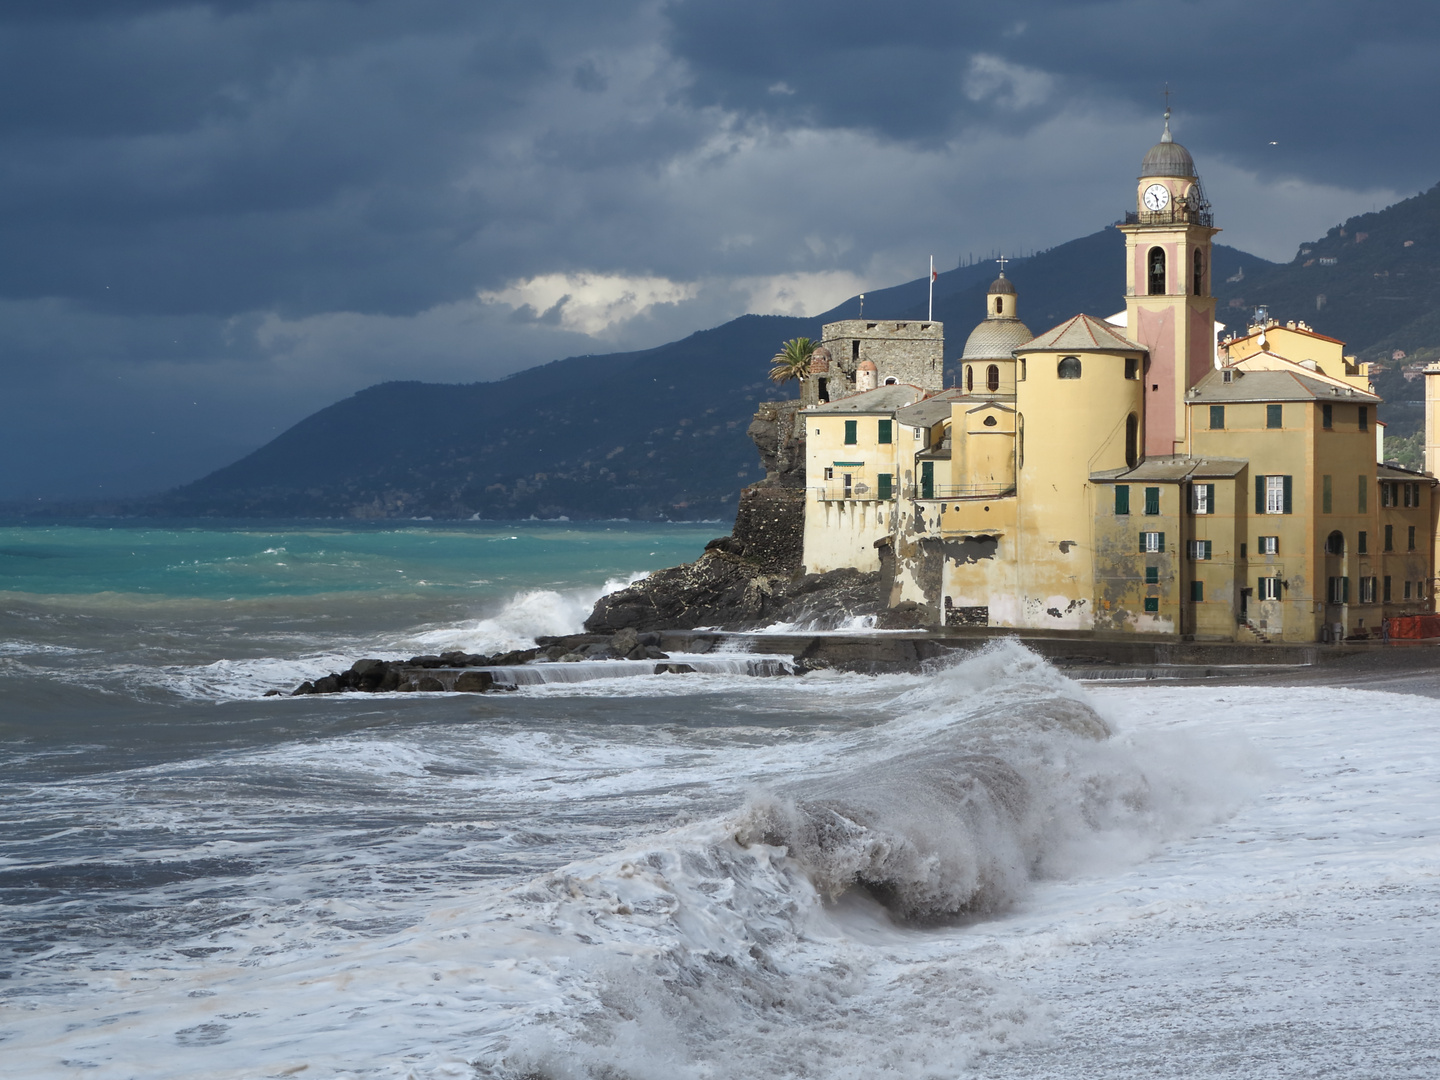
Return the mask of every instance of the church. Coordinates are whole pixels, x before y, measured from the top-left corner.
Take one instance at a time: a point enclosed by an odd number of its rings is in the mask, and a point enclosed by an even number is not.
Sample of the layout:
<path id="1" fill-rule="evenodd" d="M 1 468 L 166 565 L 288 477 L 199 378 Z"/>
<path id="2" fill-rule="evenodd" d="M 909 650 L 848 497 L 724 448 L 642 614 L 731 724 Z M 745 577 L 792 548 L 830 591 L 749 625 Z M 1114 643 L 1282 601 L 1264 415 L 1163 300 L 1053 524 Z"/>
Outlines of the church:
<path id="1" fill-rule="evenodd" d="M 814 574 L 845 567 L 879 571 L 889 606 L 914 605 L 930 625 L 1171 635 L 1196 640 L 1314 642 L 1379 636 L 1384 619 L 1434 611 L 1437 470 L 1440 460 L 1440 364 L 1427 369 L 1426 473 L 1383 464 L 1383 430 L 1367 366 L 1344 354 L 1344 344 L 1301 323 L 1258 318 L 1244 333 L 1219 340 L 1211 284 L 1212 214 L 1191 154 L 1171 137 L 1167 109 L 1163 136 L 1141 161 L 1133 209 L 1118 226 L 1127 237 L 1124 311 L 1104 321 L 1082 313 L 1036 336 L 1020 319 L 1020 294 L 1002 267 L 959 361 L 958 385 L 944 386 L 943 326 L 921 321 L 849 320 L 826 325 L 800 390 L 806 448 L 804 568 Z"/>

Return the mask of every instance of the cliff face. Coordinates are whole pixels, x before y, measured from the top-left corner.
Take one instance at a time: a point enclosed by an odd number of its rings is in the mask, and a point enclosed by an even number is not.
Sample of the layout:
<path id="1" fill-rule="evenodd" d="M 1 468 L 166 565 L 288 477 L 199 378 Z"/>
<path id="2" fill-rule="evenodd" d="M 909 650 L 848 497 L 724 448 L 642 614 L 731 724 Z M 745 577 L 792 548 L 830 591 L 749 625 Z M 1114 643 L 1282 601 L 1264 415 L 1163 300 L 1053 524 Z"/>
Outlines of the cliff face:
<path id="1" fill-rule="evenodd" d="M 696 562 L 662 570 L 630 587 L 600 599 L 585 626 L 589 631 L 692 629 L 701 626 L 732 630 L 753 629 L 778 622 L 807 624 L 821 628 L 837 625 L 848 617 L 875 614 L 880 610 L 879 575 L 843 570 L 823 575 L 805 575 L 802 566 L 805 495 L 805 431 L 798 421 L 799 401 L 761 403 L 748 429 L 766 472 L 766 478 L 742 491 L 732 534 L 712 540 Z"/>

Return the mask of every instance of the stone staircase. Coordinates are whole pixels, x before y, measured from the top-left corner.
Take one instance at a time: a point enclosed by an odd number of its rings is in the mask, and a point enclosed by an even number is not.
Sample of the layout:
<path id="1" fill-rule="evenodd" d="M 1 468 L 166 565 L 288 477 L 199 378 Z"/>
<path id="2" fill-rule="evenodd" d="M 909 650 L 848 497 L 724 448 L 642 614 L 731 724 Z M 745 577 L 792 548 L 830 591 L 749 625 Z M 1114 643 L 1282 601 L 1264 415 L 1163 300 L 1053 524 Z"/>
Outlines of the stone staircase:
<path id="1" fill-rule="evenodd" d="M 1271 640 L 1267 633 L 1259 628 L 1253 621 L 1248 619 L 1237 624 L 1237 641 L 1252 643 L 1272 644 Z"/>

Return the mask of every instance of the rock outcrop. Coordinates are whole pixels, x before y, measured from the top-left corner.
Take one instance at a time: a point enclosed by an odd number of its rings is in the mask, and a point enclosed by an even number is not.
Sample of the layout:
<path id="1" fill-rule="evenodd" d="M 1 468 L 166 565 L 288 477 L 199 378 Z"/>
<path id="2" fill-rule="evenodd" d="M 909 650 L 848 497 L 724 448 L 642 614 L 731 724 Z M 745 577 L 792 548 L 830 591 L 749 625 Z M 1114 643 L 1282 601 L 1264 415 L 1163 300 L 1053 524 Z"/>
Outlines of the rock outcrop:
<path id="1" fill-rule="evenodd" d="M 733 533 L 710 542 L 700 560 L 656 572 L 637 584 L 600 599 L 585 625 L 591 632 L 646 631 L 708 627 L 734 630 L 751 629 L 783 621 L 821 629 L 837 626 L 852 617 L 877 614 L 882 608 L 879 574 L 845 569 L 821 575 L 804 574 L 803 545 L 805 494 L 805 432 L 797 417 L 800 401 L 761 403 L 748 430 L 766 471 L 766 478 L 741 492 Z"/>

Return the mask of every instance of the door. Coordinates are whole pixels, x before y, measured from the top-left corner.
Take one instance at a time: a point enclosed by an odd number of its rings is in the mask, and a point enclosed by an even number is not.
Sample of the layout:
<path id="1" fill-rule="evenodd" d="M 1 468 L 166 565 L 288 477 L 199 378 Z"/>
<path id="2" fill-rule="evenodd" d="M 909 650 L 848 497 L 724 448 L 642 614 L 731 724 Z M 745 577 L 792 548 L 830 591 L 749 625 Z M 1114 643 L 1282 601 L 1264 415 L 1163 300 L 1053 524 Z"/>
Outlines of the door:
<path id="1" fill-rule="evenodd" d="M 921 499 L 930 499 L 934 497 L 934 461 L 926 461 L 921 463 Z"/>

